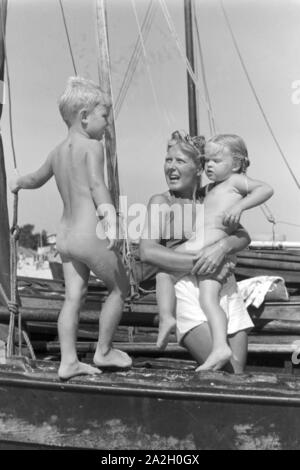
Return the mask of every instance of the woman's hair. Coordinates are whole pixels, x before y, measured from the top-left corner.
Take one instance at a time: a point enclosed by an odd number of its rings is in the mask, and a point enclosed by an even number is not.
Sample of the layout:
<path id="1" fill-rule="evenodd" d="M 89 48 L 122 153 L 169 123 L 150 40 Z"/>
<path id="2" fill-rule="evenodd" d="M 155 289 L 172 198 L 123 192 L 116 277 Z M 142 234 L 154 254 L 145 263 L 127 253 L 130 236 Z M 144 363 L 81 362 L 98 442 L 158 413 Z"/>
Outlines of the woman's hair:
<path id="1" fill-rule="evenodd" d="M 179 131 L 177 130 L 172 133 L 167 145 L 167 151 L 175 145 L 179 147 L 181 151 L 194 161 L 194 162 L 198 168 L 203 169 L 204 167 L 204 160 L 205 136 L 198 136 L 192 137 L 183 131 Z"/>
<path id="2" fill-rule="evenodd" d="M 59 109 L 63 119 L 69 127 L 73 122 L 76 117 L 78 112 L 83 108 L 87 109 L 87 111 L 91 111 L 96 106 L 100 104 L 107 108 L 111 107 L 111 102 L 109 98 L 93 81 L 80 77 L 70 77 L 67 82 L 66 88 L 58 101 Z"/>
<path id="3" fill-rule="evenodd" d="M 228 148 L 232 156 L 239 161 L 240 167 L 237 173 L 246 173 L 247 168 L 250 164 L 247 148 L 245 143 L 243 139 L 237 135 L 231 134 L 217 134 L 208 140 L 207 143 L 214 143 Z"/>

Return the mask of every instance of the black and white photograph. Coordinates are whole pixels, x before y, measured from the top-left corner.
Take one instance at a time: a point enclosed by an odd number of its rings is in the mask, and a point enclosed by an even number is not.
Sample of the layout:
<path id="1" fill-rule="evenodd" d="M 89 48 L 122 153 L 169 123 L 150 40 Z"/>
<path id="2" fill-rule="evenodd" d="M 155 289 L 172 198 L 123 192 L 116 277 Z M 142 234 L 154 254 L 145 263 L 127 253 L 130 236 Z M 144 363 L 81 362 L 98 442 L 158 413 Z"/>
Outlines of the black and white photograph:
<path id="1" fill-rule="evenodd" d="M 92 451 L 98 465 L 201 465 L 202 450 L 300 450 L 300 125 L 300 0 L 0 0 L 0 446 L 0 450 Z"/>

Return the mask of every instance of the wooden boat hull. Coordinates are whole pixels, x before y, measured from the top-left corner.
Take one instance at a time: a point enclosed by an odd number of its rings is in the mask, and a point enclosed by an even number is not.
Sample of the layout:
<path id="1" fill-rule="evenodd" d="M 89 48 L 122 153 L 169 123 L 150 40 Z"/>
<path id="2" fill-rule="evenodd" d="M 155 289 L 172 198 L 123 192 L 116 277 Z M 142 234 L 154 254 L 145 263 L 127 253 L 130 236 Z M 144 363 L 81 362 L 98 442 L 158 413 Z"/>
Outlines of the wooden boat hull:
<path id="1" fill-rule="evenodd" d="M 258 276 L 279 276 L 283 278 L 287 286 L 296 288 L 299 292 L 300 272 L 300 251 L 276 250 L 251 249 L 249 250 L 244 250 L 238 253 L 237 258 L 238 262 L 236 268 L 235 273 L 238 279 L 243 279 Z"/>
<path id="2" fill-rule="evenodd" d="M 135 368 L 128 372 L 103 373 L 99 377 L 77 378 L 67 382 L 56 380 L 57 364 L 39 361 L 34 363 L 25 371 L 21 368 L 1 365 L 0 370 L 0 448 L 25 447 L 37 448 L 47 446 L 51 448 L 116 449 L 158 449 L 179 450 L 224 449 L 297 449 L 300 445 L 300 379 L 292 376 L 266 374 L 234 376 L 222 373 L 209 373 L 199 376 L 181 364 L 181 370 Z"/>
<path id="3" fill-rule="evenodd" d="M 131 371 L 115 373 L 105 373 L 96 378 L 79 378 L 66 382 L 57 381 L 57 363 L 44 361 L 30 362 L 27 368 L 0 365 L 0 449 L 10 448 L 38 448 L 125 449 L 156 449 L 179 450 L 222 449 L 298 449 L 300 445 L 300 379 L 298 375 L 263 373 L 250 375 L 232 376 L 220 373 L 210 373 L 198 376 L 194 372 L 195 363 L 186 360 L 181 348 L 166 351 L 166 355 L 172 353 L 173 359 L 162 357 L 154 359 L 158 352 L 153 345 L 140 341 L 155 341 L 157 322 L 157 309 L 154 296 L 149 295 L 125 306 L 121 327 L 118 332 L 119 347 L 133 354 L 135 366 Z M 289 371 L 293 370 L 291 359 L 300 329 L 299 297 L 289 302 L 270 302 L 252 313 L 257 329 L 262 330 L 259 335 L 250 338 L 250 355 L 259 356 L 262 352 L 272 356 L 280 354 Z M 55 325 L 63 297 L 63 285 L 58 281 L 40 281 L 31 282 L 23 280 L 24 288 L 20 292 L 22 300 L 22 317 L 30 331 L 32 323 L 41 322 L 37 327 L 39 334 L 45 329 L 45 322 L 49 322 L 44 333 L 56 335 Z M 86 357 L 93 353 L 95 344 L 90 341 L 96 339 L 99 310 L 106 292 L 95 285 L 90 290 L 85 310 L 81 314 L 80 337 L 87 342 L 78 344 L 78 352 Z M 58 343 L 32 339 L 37 354 L 59 357 Z M 0 306 L 0 321 L 8 320 L 8 311 Z M 270 368 L 275 367 L 271 360 Z"/>

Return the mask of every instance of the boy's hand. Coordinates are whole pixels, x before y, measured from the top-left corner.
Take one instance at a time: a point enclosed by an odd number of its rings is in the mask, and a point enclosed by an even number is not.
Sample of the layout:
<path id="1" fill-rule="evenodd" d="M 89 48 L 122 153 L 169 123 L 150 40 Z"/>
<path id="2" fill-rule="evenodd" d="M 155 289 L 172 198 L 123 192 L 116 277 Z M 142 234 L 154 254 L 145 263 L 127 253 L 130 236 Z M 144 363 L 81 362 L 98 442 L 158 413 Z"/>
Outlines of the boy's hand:
<path id="1" fill-rule="evenodd" d="M 104 219 L 103 222 L 103 228 L 107 238 L 108 238 L 109 242 L 108 246 L 107 247 L 108 250 L 112 250 L 117 247 L 117 228 L 115 224 L 111 224 L 108 220 Z"/>
<path id="2" fill-rule="evenodd" d="M 107 237 L 109 238 L 109 243 L 107 247 L 108 250 L 112 250 L 120 248 L 119 247 L 119 241 L 120 240 L 111 238 Z"/>
<path id="3" fill-rule="evenodd" d="M 108 250 L 115 250 L 119 251 L 121 248 L 122 244 L 122 240 L 121 240 L 118 238 L 109 238 L 108 236 L 109 242 L 109 243 L 107 247 Z"/>
<path id="4" fill-rule="evenodd" d="M 224 216 L 223 221 L 224 225 L 231 226 L 236 226 L 239 224 L 242 212 L 242 209 L 237 204 L 230 209 L 226 211 Z"/>
<path id="5" fill-rule="evenodd" d="M 120 230 L 122 229 L 117 216 L 117 223 L 115 224 L 111 224 L 107 221 L 104 222 L 103 227 L 104 225 L 104 230 L 109 241 L 109 243 L 107 247 L 108 250 L 120 249 L 122 242 L 122 233 Z"/>
<path id="6" fill-rule="evenodd" d="M 9 181 L 9 187 L 11 192 L 13 193 L 17 193 L 20 189 L 20 187 L 18 183 L 19 176 L 20 175 L 16 173 L 16 175 L 12 177 Z"/>

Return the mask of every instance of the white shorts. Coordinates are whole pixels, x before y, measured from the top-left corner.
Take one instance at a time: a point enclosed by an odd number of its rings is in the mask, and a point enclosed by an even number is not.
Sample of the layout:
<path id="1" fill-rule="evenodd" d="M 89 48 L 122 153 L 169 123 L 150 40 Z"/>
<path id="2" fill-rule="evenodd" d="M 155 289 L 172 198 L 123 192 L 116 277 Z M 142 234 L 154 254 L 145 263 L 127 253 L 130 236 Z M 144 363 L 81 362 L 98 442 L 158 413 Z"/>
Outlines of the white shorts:
<path id="1" fill-rule="evenodd" d="M 207 321 L 207 319 L 200 305 L 200 295 L 197 278 L 188 274 L 175 283 L 176 299 L 176 314 L 177 336 L 179 344 L 189 331 Z M 243 330 L 250 330 L 254 325 L 249 315 L 235 280 L 234 275 L 230 277 L 222 289 L 221 294 L 220 304 L 227 316 L 228 320 L 227 332 L 229 336 Z"/>

